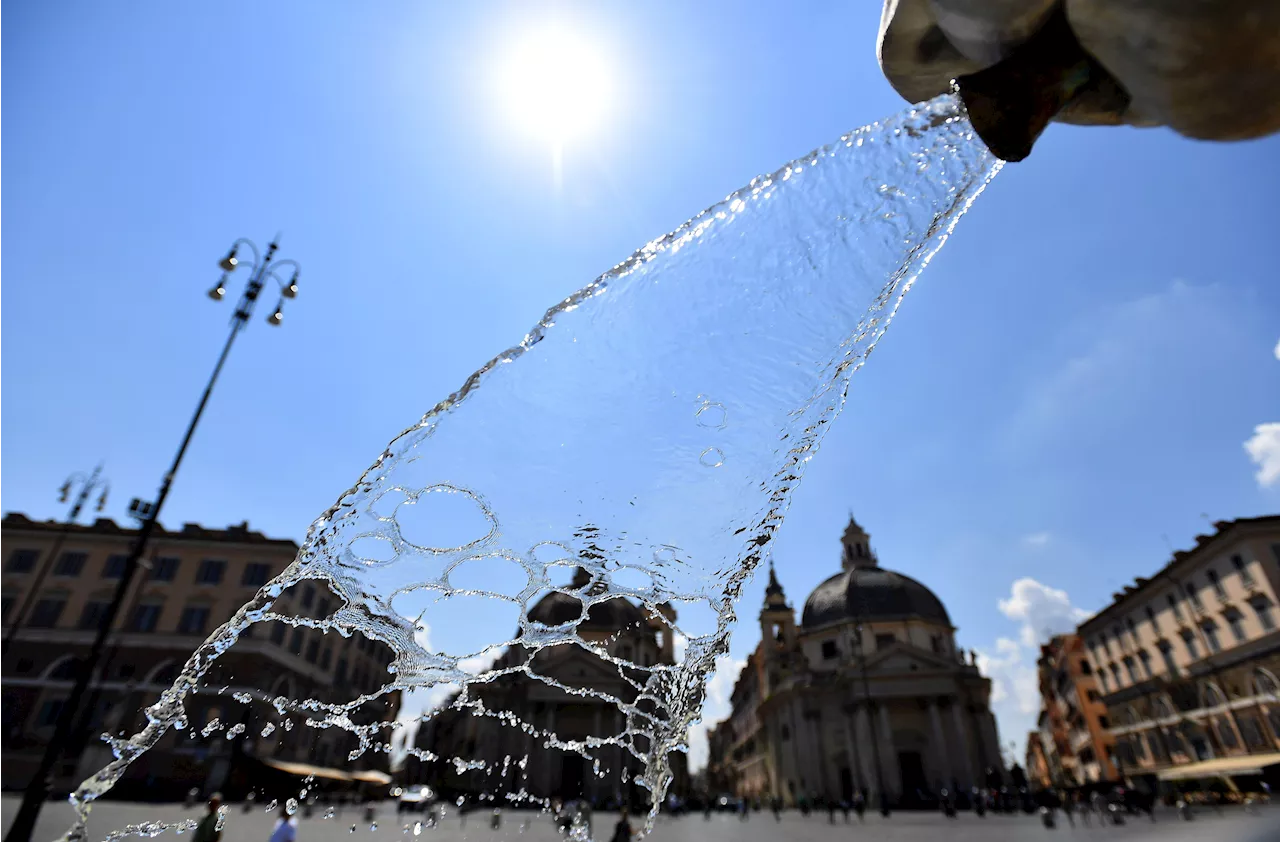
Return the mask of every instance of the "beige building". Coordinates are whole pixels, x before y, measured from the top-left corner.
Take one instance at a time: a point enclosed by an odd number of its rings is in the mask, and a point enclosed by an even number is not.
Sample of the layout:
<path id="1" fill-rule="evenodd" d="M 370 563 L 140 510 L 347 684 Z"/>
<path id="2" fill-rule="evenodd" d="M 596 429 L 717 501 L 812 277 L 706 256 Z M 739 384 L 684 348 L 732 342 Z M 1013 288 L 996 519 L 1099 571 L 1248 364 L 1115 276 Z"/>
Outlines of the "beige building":
<path id="1" fill-rule="evenodd" d="M 391 653 L 384 645 L 355 633 L 349 638 L 277 622 L 257 624 L 218 660 L 199 692 L 187 700 L 188 731 L 171 730 L 157 747 L 135 762 L 118 788 L 123 796 L 180 797 L 191 786 L 248 791 L 256 759 L 268 763 L 293 761 L 371 770 L 387 755 L 370 753 L 352 765 L 344 759 L 355 743 L 345 731 L 290 727 L 269 702 L 277 696 L 345 701 L 384 685 Z M 178 532 L 156 528 L 148 549 L 147 570 L 140 572 L 123 604 L 66 761 L 57 771 L 55 787 L 65 790 L 112 759 L 99 737 L 103 731 L 134 733 L 144 724 L 143 709 L 171 685 L 194 648 L 291 562 L 299 549 L 293 541 L 268 538 L 243 524 L 218 530 L 187 523 Z M 3 783 L 6 788 L 24 788 L 50 737 L 82 657 L 96 634 L 115 591 L 137 531 L 100 518 L 90 526 L 34 520 L 12 512 L 3 518 L 3 619 L 7 649 L 3 663 Z M 284 615 L 324 617 L 340 607 L 337 598 L 322 583 L 303 582 L 286 591 L 274 609 Z M 362 720 L 394 718 L 399 696 L 392 696 L 378 709 L 361 712 Z M 244 736 L 227 740 L 225 728 L 242 725 Z M 252 701 L 245 705 L 231 696 L 247 693 Z M 211 727 L 208 737 L 191 736 Z M 267 723 L 277 727 L 263 737 Z"/>
<path id="2" fill-rule="evenodd" d="M 820 584 L 806 600 L 799 624 L 772 569 L 760 621 L 762 638 L 736 683 L 728 725 L 713 743 L 721 752 L 709 760 L 740 796 L 779 797 L 786 802 L 848 799 L 858 790 L 877 804 L 882 793 L 889 804 L 930 805 L 943 788 L 965 791 L 1004 778 L 995 720 L 989 709 L 990 682 L 954 643 L 954 629 L 944 606 L 928 588 L 913 579 L 880 567 L 866 532 L 851 518 L 842 538 L 842 570 Z"/>
<path id="3" fill-rule="evenodd" d="M 1110 730 L 1115 739 L 1118 773 L 1153 787 L 1156 781 L 1228 773 L 1246 778 L 1269 774 L 1274 785 L 1280 759 L 1280 610 L 1280 515 L 1218 522 L 1212 535 L 1198 536 L 1195 548 L 1174 553 L 1172 560 L 1151 578 L 1141 578 L 1115 595 L 1113 602 L 1078 628 L 1108 711 Z"/>

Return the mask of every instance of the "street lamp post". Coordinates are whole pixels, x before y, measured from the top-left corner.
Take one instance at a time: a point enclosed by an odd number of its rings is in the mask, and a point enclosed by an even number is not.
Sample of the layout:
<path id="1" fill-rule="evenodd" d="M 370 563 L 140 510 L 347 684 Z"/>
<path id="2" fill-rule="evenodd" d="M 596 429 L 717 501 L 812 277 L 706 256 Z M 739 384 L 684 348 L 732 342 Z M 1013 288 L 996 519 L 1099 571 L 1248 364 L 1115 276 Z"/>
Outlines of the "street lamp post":
<path id="1" fill-rule="evenodd" d="M 32 582 L 14 613 L 13 619 L 5 630 L 3 641 L 0 645 L 0 656 L 6 654 L 13 639 L 18 632 L 46 577 L 54 568 L 63 545 L 89 497 L 96 491 L 100 492 L 94 511 L 101 512 L 105 507 L 110 488 L 108 480 L 101 477 L 102 465 L 100 464 L 88 475 L 78 472 L 69 476 L 59 490 L 59 502 L 66 503 L 73 488 L 79 483 L 80 488 L 69 512 L 65 526 L 59 533 L 48 553 L 37 561 Z"/>
<path id="2" fill-rule="evenodd" d="M 3 842 L 30 842 L 40 810 L 51 786 L 52 772 L 68 745 L 76 719 L 76 714 L 102 655 L 108 638 L 136 575 L 142 565 L 141 561 L 173 482 L 236 337 L 247 324 L 268 279 L 276 281 L 280 288 L 280 300 L 267 322 L 275 327 L 282 323 L 284 300 L 294 298 L 298 292 L 299 265 L 291 260 L 272 262 L 278 247 L 278 235 L 262 254 L 255 244 L 244 238 L 236 240 L 227 254 L 218 264 L 224 273 L 207 295 L 217 302 L 223 298 L 231 275 L 242 265 L 238 255 L 243 247 L 254 255 L 249 279 L 231 320 L 231 329 L 169 469 L 164 475 L 154 504 L 134 499 L 129 510 L 142 520 L 138 535 L 125 562 L 125 566 L 89 651 L 79 667 L 76 680 L 60 712 L 54 734 L 47 746 L 40 764 L 25 791 L 20 809 Z M 293 272 L 287 280 L 276 273 L 287 265 Z"/>

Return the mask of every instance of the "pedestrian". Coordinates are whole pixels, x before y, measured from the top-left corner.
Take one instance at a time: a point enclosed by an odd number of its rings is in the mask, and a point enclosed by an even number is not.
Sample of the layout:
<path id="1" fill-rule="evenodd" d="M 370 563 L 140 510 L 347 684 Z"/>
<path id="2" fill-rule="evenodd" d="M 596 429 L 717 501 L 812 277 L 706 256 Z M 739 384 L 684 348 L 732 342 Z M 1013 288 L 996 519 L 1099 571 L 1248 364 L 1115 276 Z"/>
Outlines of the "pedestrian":
<path id="1" fill-rule="evenodd" d="M 864 792 L 860 790 L 854 794 L 854 802 L 853 807 L 860 823 L 864 821 L 864 817 L 866 808 L 866 798 Z"/>
<path id="2" fill-rule="evenodd" d="M 781 800 L 778 796 L 774 796 L 771 800 L 771 808 L 776 822 L 781 822 L 781 810 L 782 804 Z"/>
<path id="3" fill-rule="evenodd" d="M 1059 803 L 1061 804 L 1064 814 L 1068 821 L 1070 827 L 1074 828 L 1073 805 L 1072 795 L 1068 794 L 1058 796 Z"/>
<path id="4" fill-rule="evenodd" d="M 841 798 L 840 805 L 845 825 L 850 823 L 850 804 L 848 799 Z"/>
<path id="5" fill-rule="evenodd" d="M 219 842 L 221 832 L 218 828 L 219 817 L 219 809 L 221 805 L 221 795 L 216 793 L 211 796 L 206 805 L 206 813 L 197 825 L 193 835 L 193 842 Z"/>
<path id="6" fill-rule="evenodd" d="M 628 819 L 628 811 L 625 806 L 621 808 L 618 822 L 616 823 L 611 842 L 630 842 L 633 832 Z"/>
<path id="7" fill-rule="evenodd" d="M 283 815 L 278 818 L 275 826 L 269 838 L 269 842 L 295 842 L 296 838 L 296 819 L 291 816 L 285 816 Z"/>

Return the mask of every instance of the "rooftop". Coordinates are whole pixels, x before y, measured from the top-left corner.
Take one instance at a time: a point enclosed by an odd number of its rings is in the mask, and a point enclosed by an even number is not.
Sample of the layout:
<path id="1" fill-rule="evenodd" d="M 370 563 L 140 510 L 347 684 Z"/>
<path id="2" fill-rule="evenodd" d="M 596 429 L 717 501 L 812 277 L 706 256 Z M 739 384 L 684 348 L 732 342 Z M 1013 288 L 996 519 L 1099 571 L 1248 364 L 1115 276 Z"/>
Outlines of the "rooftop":
<path id="1" fill-rule="evenodd" d="M 171 531 L 156 523 L 152 537 L 162 537 L 167 541 L 179 541 L 184 540 L 241 544 L 270 545 L 297 550 L 298 544 L 290 539 L 269 538 L 262 533 L 249 529 L 248 521 L 229 526 L 224 529 L 211 529 L 195 523 L 184 523 L 181 530 Z M 36 521 L 19 512 L 8 512 L 0 523 L 2 529 L 36 532 L 113 536 L 132 536 L 138 534 L 139 528 L 121 526 L 109 518 L 98 518 L 90 525 L 52 520 Z"/>

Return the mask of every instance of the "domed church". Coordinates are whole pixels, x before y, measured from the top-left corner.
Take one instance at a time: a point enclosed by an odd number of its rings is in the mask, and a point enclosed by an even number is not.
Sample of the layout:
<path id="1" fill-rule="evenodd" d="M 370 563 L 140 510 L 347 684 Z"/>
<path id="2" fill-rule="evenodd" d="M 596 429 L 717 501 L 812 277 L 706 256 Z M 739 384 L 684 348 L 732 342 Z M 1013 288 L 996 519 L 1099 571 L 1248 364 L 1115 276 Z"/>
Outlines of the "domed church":
<path id="1" fill-rule="evenodd" d="M 841 570 L 822 582 L 805 600 L 799 624 L 772 567 L 760 620 L 762 641 L 748 659 L 733 689 L 731 715 L 709 733 L 708 788 L 747 797 L 780 798 L 785 802 L 850 799 L 859 790 L 873 804 L 908 806 L 933 804 L 942 789 L 963 792 L 1004 777 L 995 720 L 989 709 L 991 683 L 977 669 L 974 655 L 955 647 L 955 628 L 944 605 L 930 589 L 910 577 L 881 567 L 865 530 L 851 517 L 843 536 Z"/>

